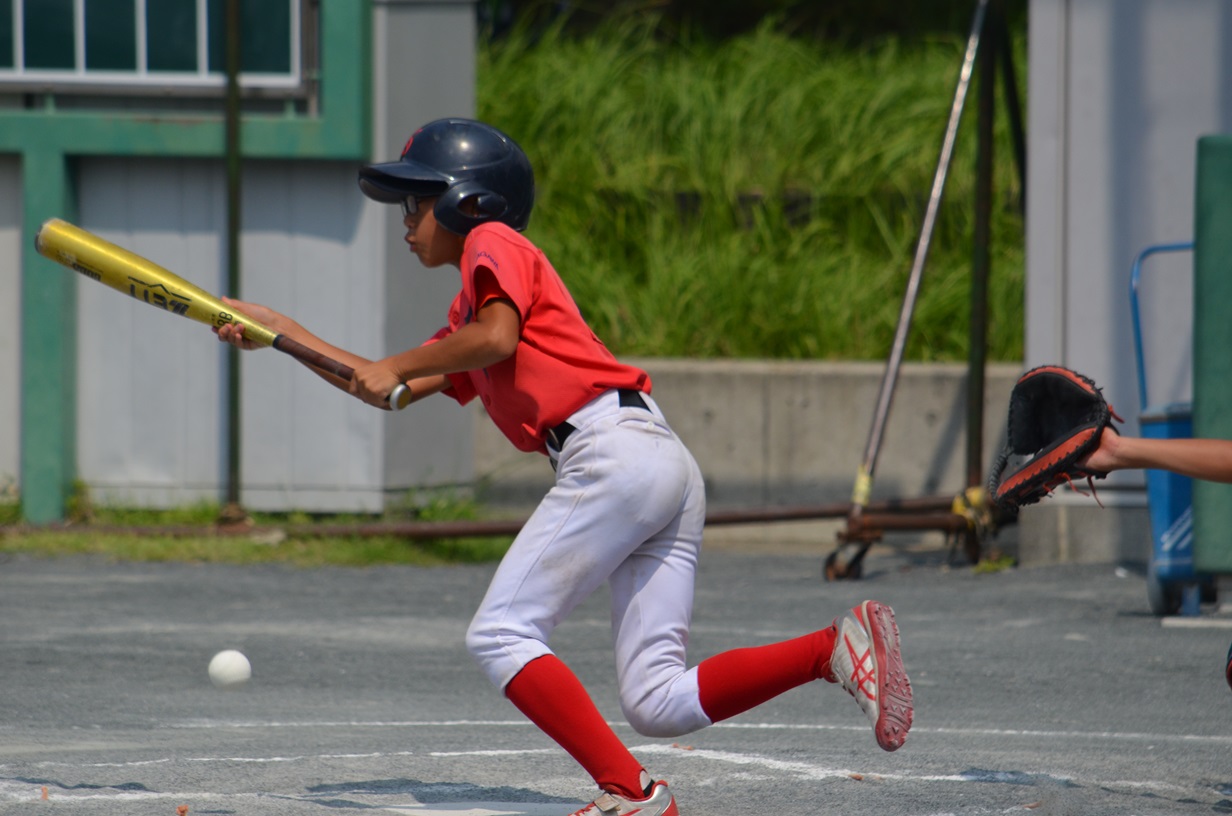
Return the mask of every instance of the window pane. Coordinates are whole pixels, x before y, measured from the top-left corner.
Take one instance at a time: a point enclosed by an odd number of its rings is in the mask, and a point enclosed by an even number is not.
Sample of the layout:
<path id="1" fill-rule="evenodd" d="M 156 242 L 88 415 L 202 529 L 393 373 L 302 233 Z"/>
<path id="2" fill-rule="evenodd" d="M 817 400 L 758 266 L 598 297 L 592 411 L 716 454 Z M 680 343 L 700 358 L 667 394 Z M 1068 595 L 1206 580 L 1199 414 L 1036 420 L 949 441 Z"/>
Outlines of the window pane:
<path id="1" fill-rule="evenodd" d="M 0 68 L 14 68 L 13 29 L 12 19 L 13 9 L 13 0 L 0 0 Z"/>
<path id="2" fill-rule="evenodd" d="M 147 68 L 152 71 L 178 71 L 197 72 L 196 40 L 197 36 L 196 0 L 157 0 L 146 4 L 147 36 Z"/>
<path id="3" fill-rule="evenodd" d="M 87 0 L 85 7 L 85 54 L 86 68 L 96 70 L 118 70 L 131 71 L 136 70 L 136 46 L 135 9 L 133 0 Z"/>
<path id="4" fill-rule="evenodd" d="M 241 70 L 245 72 L 274 73 L 291 73 L 290 35 L 291 29 L 291 3 L 296 0 L 240 0 L 241 50 Z M 226 73 L 226 35 L 225 16 L 226 0 L 208 0 L 209 26 L 209 68 L 211 72 Z"/>
<path id="5" fill-rule="evenodd" d="M 75 69 L 73 0 L 23 0 L 24 26 L 23 36 L 25 51 L 25 67 L 35 69 Z"/>

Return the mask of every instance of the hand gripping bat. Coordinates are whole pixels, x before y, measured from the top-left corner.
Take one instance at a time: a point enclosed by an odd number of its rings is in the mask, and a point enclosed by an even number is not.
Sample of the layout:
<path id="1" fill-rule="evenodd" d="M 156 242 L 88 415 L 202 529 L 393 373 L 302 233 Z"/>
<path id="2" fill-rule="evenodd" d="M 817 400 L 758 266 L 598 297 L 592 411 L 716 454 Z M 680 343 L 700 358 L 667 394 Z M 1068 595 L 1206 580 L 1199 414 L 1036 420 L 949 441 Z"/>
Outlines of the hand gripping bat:
<path id="1" fill-rule="evenodd" d="M 354 369 L 269 328 L 228 306 L 216 297 L 152 262 L 58 218 L 51 218 L 42 225 L 35 237 L 36 248 L 39 253 L 89 278 L 165 311 L 215 327 L 233 323 L 243 323 L 245 338 L 261 346 L 269 346 L 345 380 L 353 379 Z M 411 402 L 411 390 L 401 383 L 386 397 L 392 409 L 401 410 Z"/>

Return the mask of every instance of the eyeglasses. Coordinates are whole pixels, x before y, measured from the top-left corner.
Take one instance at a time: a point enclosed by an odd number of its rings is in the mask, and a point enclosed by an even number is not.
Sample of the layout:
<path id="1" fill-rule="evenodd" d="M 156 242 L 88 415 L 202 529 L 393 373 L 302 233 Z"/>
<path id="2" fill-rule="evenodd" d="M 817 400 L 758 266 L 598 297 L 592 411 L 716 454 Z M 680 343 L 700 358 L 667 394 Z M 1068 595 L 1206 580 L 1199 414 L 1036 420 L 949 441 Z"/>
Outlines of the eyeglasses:
<path id="1" fill-rule="evenodd" d="M 417 214 L 419 210 L 419 202 L 427 197 L 415 196 L 411 195 L 402 200 L 401 206 L 404 217 Z"/>

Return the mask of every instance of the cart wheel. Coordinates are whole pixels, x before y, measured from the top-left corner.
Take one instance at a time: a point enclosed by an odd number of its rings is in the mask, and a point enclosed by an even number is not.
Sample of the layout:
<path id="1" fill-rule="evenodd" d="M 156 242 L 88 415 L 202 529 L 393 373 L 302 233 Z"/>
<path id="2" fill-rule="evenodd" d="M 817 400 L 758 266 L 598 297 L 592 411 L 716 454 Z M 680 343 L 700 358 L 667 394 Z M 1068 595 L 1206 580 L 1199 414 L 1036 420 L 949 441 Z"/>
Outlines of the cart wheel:
<path id="1" fill-rule="evenodd" d="M 848 579 L 856 580 L 862 577 L 862 558 L 856 559 L 859 554 L 859 546 L 853 549 L 852 545 L 846 545 L 833 551 L 825 560 L 823 570 L 823 576 L 826 582 Z"/>
<path id="2" fill-rule="evenodd" d="M 1176 615 L 1180 610 L 1182 603 L 1182 593 L 1180 588 L 1173 584 L 1169 584 L 1160 580 L 1153 569 L 1149 569 L 1146 580 L 1148 600 L 1152 612 L 1158 616 Z"/>

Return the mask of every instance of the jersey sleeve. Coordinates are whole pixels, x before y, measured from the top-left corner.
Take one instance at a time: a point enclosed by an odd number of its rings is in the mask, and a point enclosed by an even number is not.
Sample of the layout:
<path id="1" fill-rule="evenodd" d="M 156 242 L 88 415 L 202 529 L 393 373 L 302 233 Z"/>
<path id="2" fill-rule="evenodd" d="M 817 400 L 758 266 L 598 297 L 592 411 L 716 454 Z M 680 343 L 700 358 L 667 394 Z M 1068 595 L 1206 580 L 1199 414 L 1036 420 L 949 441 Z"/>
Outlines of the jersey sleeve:
<path id="1" fill-rule="evenodd" d="M 524 253 L 507 241 L 489 238 L 483 233 L 477 233 L 475 242 L 465 248 L 471 256 L 462 268 L 470 270 L 463 282 L 465 295 L 477 310 L 493 299 L 502 298 L 511 301 L 522 319 L 526 318 L 532 302 L 534 289 L 534 265 L 526 258 Z M 489 271 L 491 275 L 483 274 L 485 269 Z"/>

